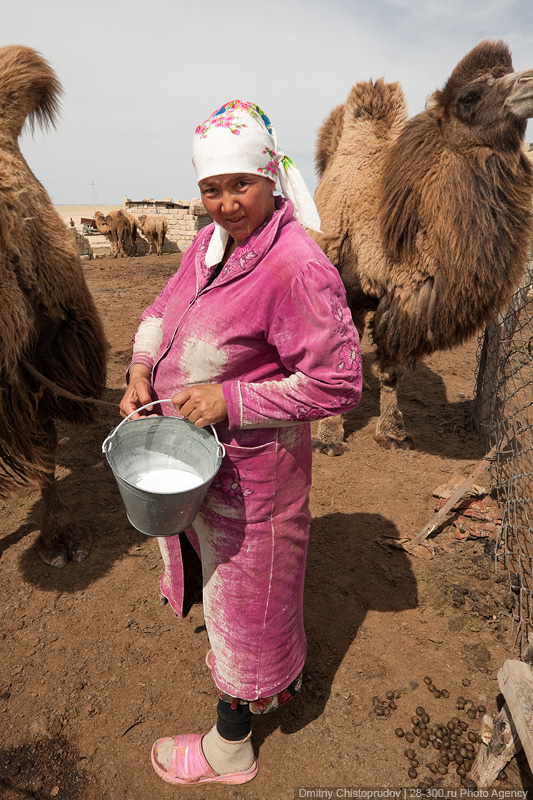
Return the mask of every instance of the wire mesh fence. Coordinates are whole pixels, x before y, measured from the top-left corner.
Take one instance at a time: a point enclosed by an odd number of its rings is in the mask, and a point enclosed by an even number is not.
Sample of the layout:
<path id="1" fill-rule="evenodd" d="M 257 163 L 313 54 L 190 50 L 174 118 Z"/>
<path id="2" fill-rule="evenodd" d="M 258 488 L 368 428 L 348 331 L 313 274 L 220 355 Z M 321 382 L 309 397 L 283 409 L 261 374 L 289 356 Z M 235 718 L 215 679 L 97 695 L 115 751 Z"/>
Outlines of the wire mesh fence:
<path id="1" fill-rule="evenodd" d="M 476 420 L 487 450 L 496 445 L 495 454 L 491 461 L 491 484 L 493 496 L 497 499 L 503 510 L 502 524 L 496 542 L 496 569 L 507 571 L 511 588 L 516 600 L 512 613 L 516 645 L 521 652 L 527 644 L 528 633 L 533 630 L 533 354 L 533 257 L 532 253 L 521 285 L 514 295 L 508 309 L 489 326 L 480 340 L 474 410 Z"/>

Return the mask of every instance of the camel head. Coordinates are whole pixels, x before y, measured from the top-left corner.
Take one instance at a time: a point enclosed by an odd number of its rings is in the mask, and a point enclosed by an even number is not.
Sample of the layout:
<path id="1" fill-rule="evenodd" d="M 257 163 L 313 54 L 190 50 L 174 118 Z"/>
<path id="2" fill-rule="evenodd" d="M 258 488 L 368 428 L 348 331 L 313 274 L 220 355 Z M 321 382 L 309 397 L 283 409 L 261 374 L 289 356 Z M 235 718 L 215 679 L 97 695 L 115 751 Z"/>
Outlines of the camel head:
<path id="1" fill-rule="evenodd" d="M 444 142 L 454 150 L 462 151 L 481 146 L 497 150 L 506 150 L 518 147 L 525 134 L 527 119 L 533 116 L 533 69 L 514 73 L 509 48 L 504 42 L 487 40 L 480 43 L 457 64 L 444 88 L 433 93 L 427 100 L 426 113 L 438 122 Z"/>

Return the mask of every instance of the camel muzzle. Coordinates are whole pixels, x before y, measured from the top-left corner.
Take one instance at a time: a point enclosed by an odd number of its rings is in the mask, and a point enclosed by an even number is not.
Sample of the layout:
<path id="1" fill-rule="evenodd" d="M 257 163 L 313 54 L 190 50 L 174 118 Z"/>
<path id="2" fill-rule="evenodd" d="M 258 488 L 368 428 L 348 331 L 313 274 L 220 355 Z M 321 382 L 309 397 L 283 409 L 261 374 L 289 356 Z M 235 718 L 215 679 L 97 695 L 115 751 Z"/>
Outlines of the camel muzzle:
<path id="1" fill-rule="evenodd" d="M 506 76 L 503 80 L 507 83 L 512 84 L 511 92 L 508 98 L 506 99 L 505 104 L 513 113 L 522 118 L 529 118 L 533 117 L 533 69 L 528 69 L 520 72 L 513 73 Z"/>

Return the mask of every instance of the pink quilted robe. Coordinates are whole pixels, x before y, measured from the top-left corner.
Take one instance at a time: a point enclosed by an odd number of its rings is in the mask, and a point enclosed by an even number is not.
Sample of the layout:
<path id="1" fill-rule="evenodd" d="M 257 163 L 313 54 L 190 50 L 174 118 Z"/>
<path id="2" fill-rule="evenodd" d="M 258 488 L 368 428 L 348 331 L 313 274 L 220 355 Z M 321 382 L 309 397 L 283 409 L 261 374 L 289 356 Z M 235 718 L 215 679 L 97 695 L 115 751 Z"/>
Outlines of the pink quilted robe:
<path id="1" fill-rule="evenodd" d="M 198 383 L 222 383 L 229 417 L 216 430 L 226 449 L 226 456 L 188 535 L 202 560 L 205 621 L 213 653 L 212 670 L 217 687 L 231 696 L 249 700 L 274 695 L 286 688 L 302 669 L 307 649 L 303 624 L 303 589 L 310 516 L 308 500 L 311 477 L 311 445 L 309 421 L 347 411 L 357 405 L 362 391 L 359 344 L 338 273 L 293 216 L 292 202 L 276 197 L 277 211 L 236 249 L 212 284 L 206 286 L 211 270 L 203 263 L 213 225 L 201 231 L 183 258 L 182 265 L 143 317 L 162 317 L 163 341 L 155 363 L 148 354 L 136 353 L 134 361 L 151 367 L 154 398 L 168 398 L 183 388 Z M 183 576 L 180 541 L 178 536 L 159 540 L 165 567 L 160 586 L 175 612 L 182 616 Z M 163 405 L 162 413 L 179 415 L 171 405 Z"/>

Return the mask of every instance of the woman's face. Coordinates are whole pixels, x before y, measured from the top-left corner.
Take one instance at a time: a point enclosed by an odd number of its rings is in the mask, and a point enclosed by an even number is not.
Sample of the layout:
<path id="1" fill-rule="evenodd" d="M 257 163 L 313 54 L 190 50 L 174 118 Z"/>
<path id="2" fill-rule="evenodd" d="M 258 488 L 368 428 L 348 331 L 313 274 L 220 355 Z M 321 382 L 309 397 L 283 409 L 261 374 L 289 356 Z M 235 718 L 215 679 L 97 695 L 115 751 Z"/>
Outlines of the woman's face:
<path id="1" fill-rule="evenodd" d="M 218 224 L 231 235 L 237 245 L 245 239 L 271 215 L 275 209 L 273 193 L 275 183 L 269 179 L 258 175 L 244 173 L 242 174 L 227 174 L 210 177 L 200 181 L 199 186 L 203 203 L 207 211 Z"/>

